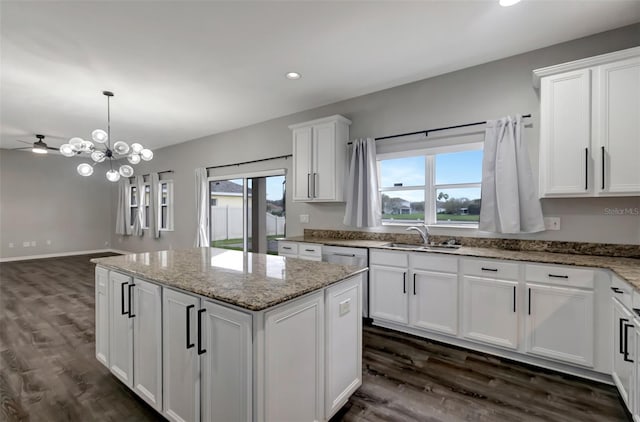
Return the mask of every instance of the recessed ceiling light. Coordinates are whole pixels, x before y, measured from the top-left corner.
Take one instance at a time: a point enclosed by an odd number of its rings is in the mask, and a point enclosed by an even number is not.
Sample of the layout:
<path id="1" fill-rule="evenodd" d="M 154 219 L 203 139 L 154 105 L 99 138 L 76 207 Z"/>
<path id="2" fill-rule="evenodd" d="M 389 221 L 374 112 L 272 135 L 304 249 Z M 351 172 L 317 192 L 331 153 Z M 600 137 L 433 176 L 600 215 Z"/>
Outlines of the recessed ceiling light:
<path id="1" fill-rule="evenodd" d="M 286 78 L 292 80 L 296 80 L 301 78 L 301 74 L 296 72 L 287 72 L 285 76 Z"/>
<path id="2" fill-rule="evenodd" d="M 516 4 L 520 2 L 520 0 L 499 0 L 499 4 L 504 7 L 508 7 Z"/>

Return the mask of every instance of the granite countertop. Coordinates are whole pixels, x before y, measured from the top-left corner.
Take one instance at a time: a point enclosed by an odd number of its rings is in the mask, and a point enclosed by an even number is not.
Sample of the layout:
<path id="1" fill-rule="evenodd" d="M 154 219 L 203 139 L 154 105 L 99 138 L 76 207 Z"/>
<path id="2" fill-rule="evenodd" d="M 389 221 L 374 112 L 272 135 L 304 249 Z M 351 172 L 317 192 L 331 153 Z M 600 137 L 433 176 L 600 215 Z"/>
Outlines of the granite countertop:
<path id="1" fill-rule="evenodd" d="M 518 251 L 495 248 L 490 248 L 463 246 L 458 249 L 432 251 L 426 251 L 422 249 L 416 249 L 396 248 L 385 246 L 389 241 L 374 240 L 321 238 L 301 236 L 297 237 L 290 237 L 282 240 L 301 242 L 314 243 L 337 246 L 372 248 L 403 251 L 408 252 L 438 253 L 465 256 L 542 263 L 579 266 L 609 269 L 629 283 L 640 292 L 640 259 L 632 258 L 586 255 L 537 251 Z"/>
<path id="2" fill-rule="evenodd" d="M 313 291 L 318 290 L 362 272 L 366 271 L 366 267 L 340 265 L 267 255 L 212 248 L 192 248 L 192 249 L 151 252 L 92 259 L 91 262 L 107 268 L 121 271 L 135 276 L 234 305 L 248 310 L 257 311 L 263 310 Z"/>

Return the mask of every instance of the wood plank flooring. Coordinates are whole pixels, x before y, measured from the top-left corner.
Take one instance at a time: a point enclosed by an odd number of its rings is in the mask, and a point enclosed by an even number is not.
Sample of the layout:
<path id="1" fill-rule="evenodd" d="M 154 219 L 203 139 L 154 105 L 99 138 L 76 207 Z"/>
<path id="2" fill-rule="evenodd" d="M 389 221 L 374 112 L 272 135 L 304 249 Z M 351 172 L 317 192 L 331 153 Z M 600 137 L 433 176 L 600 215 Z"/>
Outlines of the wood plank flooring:
<path id="1" fill-rule="evenodd" d="M 119 382 L 95 360 L 94 339 L 94 286 L 93 265 L 89 263 L 90 255 L 0 264 L 0 421 L 157 421 L 163 419 Z M 411 336 L 369 326 L 364 329 L 364 384 L 332 421 L 422 421 L 429 422 L 462 421 L 591 421 L 604 422 L 629 420 L 613 387 L 541 370 L 482 354 L 431 342 Z"/>

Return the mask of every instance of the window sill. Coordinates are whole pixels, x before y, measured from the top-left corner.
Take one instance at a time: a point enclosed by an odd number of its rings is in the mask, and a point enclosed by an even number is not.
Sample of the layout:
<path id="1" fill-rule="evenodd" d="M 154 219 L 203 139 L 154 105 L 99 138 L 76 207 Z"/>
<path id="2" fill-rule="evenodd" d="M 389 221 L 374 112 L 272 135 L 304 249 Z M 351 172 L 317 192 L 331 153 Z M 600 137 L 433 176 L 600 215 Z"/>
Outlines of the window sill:
<path id="1" fill-rule="evenodd" d="M 430 230 L 436 228 L 434 229 L 442 228 L 446 229 L 450 228 L 459 229 L 478 230 L 478 224 L 457 224 L 451 223 L 453 224 L 427 224 L 427 226 Z M 393 223 L 382 223 L 382 227 L 400 227 L 421 226 L 424 224 L 420 222 L 405 223 L 395 222 Z"/>

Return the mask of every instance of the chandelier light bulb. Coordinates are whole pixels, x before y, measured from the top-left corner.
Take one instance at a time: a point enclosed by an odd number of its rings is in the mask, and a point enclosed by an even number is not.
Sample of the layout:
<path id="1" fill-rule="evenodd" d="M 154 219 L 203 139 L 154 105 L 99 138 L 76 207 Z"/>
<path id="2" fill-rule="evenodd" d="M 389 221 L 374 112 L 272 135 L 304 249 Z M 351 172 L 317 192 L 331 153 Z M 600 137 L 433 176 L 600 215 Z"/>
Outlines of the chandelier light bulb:
<path id="1" fill-rule="evenodd" d="M 81 147 L 84 142 L 85 142 L 82 138 L 76 137 L 74 137 L 70 139 L 68 143 L 73 146 L 76 150 L 81 150 Z"/>
<path id="2" fill-rule="evenodd" d="M 150 161 L 153 157 L 153 152 L 149 149 L 143 149 L 140 153 L 142 160 L 146 161 Z"/>
<path id="3" fill-rule="evenodd" d="M 94 148 L 94 144 L 90 141 L 83 141 L 80 147 L 80 149 L 84 152 L 88 152 L 93 150 Z"/>
<path id="4" fill-rule="evenodd" d="M 71 157 L 75 155 L 76 155 L 76 149 L 70 144 L 64 144 L 60 146 L 59 150 L 62 155 L 66 157 Z"/>
<path id="5" fill-rule="evenodd" d="M 108 133 L 101 129 L 97 129 L 92 132 L 92 138 L 95 142 L 100 143 L 105 143 L 108 139 Z"/>
<path id="6" fill-rule="evenodd" d="M 140 163 L 141 160 L 140 155 L 133 153 L 135 154 L 131 154 L 128 158 L 128 161 L 132 164 L 136 164 Z"/>
<path id="7" fill-rule="evenodd" d="M 119 169 L 119 174 L 124 177 L 128 177 L 126 178 L 133 176 L 134 172 L 133 168 L 131 166 L 127 165 L 121 165 Z"/>
<path id="8" fill-rule="evenodd" d="M 130 149 L 129 145 L 122 141 L 119 141 L 115 143 L 113 148 L 114 152 L 120 155 L 124 155 L 128 153 Z"/>
<path id="9" fill-rule="evenodd" d="M 133 153 L 138 154 L 145 148 L 140 144 L 138 143 L 132 143 L 131 146 Z"/>
<path id="10" fill-rule="evenodd" d="M 91 156 L 92 160 L 98 163 L 105 161 L 106 157 L 103 151 L 95 151 L 91 153 Z"/>
<path id="11" fill-rule="evenodd" d="M 118 172 L 118 171 L 112 169 L 108 171 L 107 170 L 106 177 L 110 182 L 116 182 L 120 179 L 120 175 Z"/>
<path id="12" fill-rule="evenodd" d="M 85 163 L 81 163 L 81 164 L 77 166 L 77 171 L 79 175 L 86 177 L 91 176 L 93 173 L 93 167 L 89 164 Z"/>

